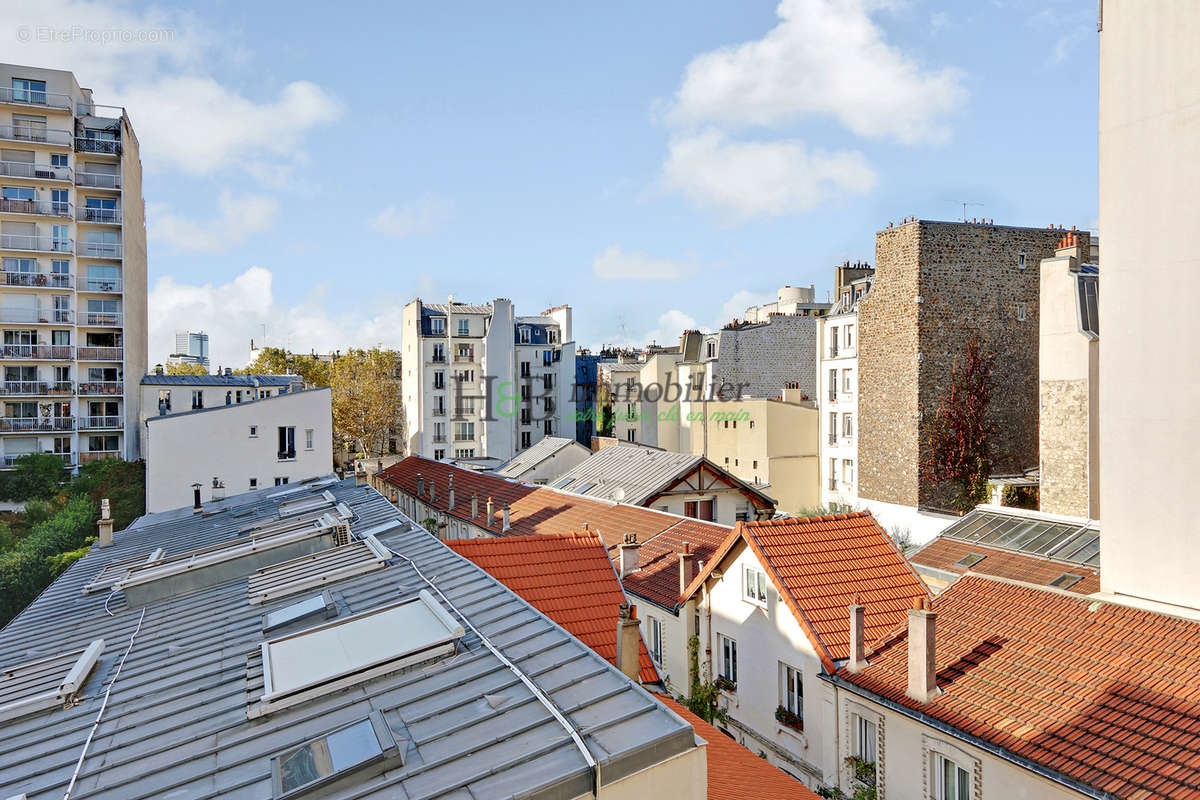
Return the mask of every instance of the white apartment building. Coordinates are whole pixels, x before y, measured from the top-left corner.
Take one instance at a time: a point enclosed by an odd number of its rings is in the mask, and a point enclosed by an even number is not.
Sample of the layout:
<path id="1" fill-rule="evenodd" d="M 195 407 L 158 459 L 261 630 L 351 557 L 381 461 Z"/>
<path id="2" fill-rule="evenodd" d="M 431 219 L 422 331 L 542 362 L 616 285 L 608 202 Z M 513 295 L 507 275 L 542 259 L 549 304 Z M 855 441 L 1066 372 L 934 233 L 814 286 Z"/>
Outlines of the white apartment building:
<path id="1" fill-rule="evenodd" d="M 174 415 L 191 411 L 248 403 L 304 389 L 303 381 L 298 375 L 234 374 L 229 370 L 222 374 L 198 375 L 168 375 L 160 368 L 140 380 L 140 405 L 142 416 L 139 421 L 144 428 L 146 420 L 153 417 Z"/>
<path id="2" fill-rule="evenodd" d="M 331 395 L 329 386 L 312 389 L 274 393 L 254 402 L 206 407 L 148 418 L 145 430 L 147 513 L 152 513 L 192 505 L 194 484 L 199 484 L 203 504 L 242 492 L 283 485 L 327 474 L 333 469 Z"/>
<path id="3" fill-rule="evenodd" d="M 418 298 L 406 305 L 403 312 L 402 399 L 407 429 L 408 453 L 439 460 L 452 459 L 491 458 L 506 461 L 547 436 L 573 436 L 575 429 L 574 404 L 575 350 L 570 306 L 563 305 L 534 316 L 516 316 L 511 300 L 498 298 L 483 306 L 450 301 L 444 304 L 426 304 Z"/>
<path id="4" fill-rule="evenodd" d="M 818 374 L 820 492 L 821 504 L 831 508 L 854 509 L 859 506 L 857 475 L 858 454 L 857 439 L 858 408 L 857 319 L 858 302 L 869 293 L 872 277 L 866 267 L 838 267 L 837 299 L 829 314 L 822 319 L 817 346 Z"/>
<path id="5" fill-rule="evenodd" d="M 169 357 L 170 363 L 182 363 L 202 365 L 206 369 L 210 367 L 209 348 L 209 335 L 202 331 L 197 332 L 189 331 L 177 331 L 175 335 L 175 346 Z"/>
<path id="6" fill-rule="evenodd" d="M 748 323 L 769 322 L 771 315 L 777 314 L 801 316 L 817 316 L 828 310 L 831 304 L 827 302 L 817 302 L 815 298 L 815 287 L 810 284 L 807 288 L 785 285 L 778 290 L 776 302 L 746 308 L 745 319 Z"/>
<path id="7" fill-rule="evenodd" d="M 2 328 L 3 414 L 0 418 L 0 466 L 9 468 L 20 455 L 36 452 L 56 453 L 73 466 L 102 458 L 139 458 L 139 394 L 125 385 L 125 375 L 141 376 L 146 370 L 146 244 L 138 142 L 125 109 L 94 104 L 91 91 L 80 87 L 72 72 L 0 63 L 0 324 Z"/>

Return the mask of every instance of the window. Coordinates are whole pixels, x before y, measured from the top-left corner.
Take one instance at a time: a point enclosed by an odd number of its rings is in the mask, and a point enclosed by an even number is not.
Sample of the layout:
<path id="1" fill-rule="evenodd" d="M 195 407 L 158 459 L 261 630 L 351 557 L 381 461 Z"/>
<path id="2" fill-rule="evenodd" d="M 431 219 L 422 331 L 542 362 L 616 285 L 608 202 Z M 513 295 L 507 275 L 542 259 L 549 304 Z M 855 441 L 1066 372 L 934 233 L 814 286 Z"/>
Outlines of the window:
<path id="1" fill-rule="evenodd" d="M 305 429 L 305 450 L 314 450 L 314 429 Z"/>
<path id="2" fill-rule="evenodd" d="M 258 488 L 258 482 L 257 478 L 249 478 L 249 489 L 254 490 Z"/>
<path id="3" fill-rule="evenodd" d="M 969 569 L 983 560 L 986 556 L 982 554 L 974 553 L 969 553 L 954 563 L 956 565 L 965 569 Z"/>
<path id="4" fill-rule="evenodd" d="M 1018 254 L 1017 265 L 1018 269 L 1023 270 L 1026 268 L 1026 253 L 1022 252 Z"/>
<path id="5" fill-rule="evenodd" d="M 649 628 L 649 646 L 650 654 L 656 664 L 662 664 L 663 656 L 662 626 L 660 620 L 652 616 L 648 616 Z"/>
<path id="6" fill-rule="evenodd" d="M 842 417 L 842 433 L 844 437 L 853 437 L 853 415 L 850 413 L 844 413 Z"/>
<path id="7" fill-rule="evenodd" d="M 263 618 L 263 628 L 264 632 L 319 615 L 329 618 L 337 617 L 337 608 L 332 596 L 327 590 L 265 614 Z"/>
<path id="8" fill-rule="evenodd" d="M 171 394 L 170 390 L 158 390 L 158 403 L 160 414 L 171 411 Z"/>
<path id="9" fill-rule="evenodd" d="M 295 441 L 295 426 L 280 426 L 278 429 L 278 460 L 285 460 L 294 459 L 296 456 Z"/>
<path id="10" fill-rule="evenodd" d="M 833 458 L 829 458 L 829 490 L 837 490 L 837 459 Z"/>
<path id="11" fill-rule="evenodd" d="M 1064 573 L 1059 576 L 1049 583 L 1049 586 L 1062 589 L 1067 589 L 1082 580 L 1082 576 L 1076 574 Z"/>
<path id="12" fill-rule="evenodd" d="M 433 346 L 433 351 L 431 360 L 436 363 L 441 363 L 446 361 L 445 348 L 444 344 L 438 343 Z"/>
<path id="13" fill-rule="evenodd" d="M 1025 321 L 1027 317 L 1027 304 L 1022 302 L 1017 304 L 1017 317 L 1018 321 Z"/>
<path id="14" fill-rule="evenodd" d="M 529 327 L 522 326 L 519 330 L 520 343 L 527 344 L 531 342 L 531 332 Z"/>
<path id="15" fill-rule="evenodd" d="M 943 755 L 934 753 L 934 790 L 933 795 L 936 800 L 970 800 L 970 773 L 950 759 Z"/>
<path id="16" fill-rule="evenodd" d="M 439 390 L 445 388 L 445 375 L 444 371 L 438 370 L 433 373 L 433 388 Z"/>
<path id="17" fill-rule="evenodd" d="M 853 348 L 855 334 L 854 330 L 855 326 L 852 324 L 847 324 L 844 328 L 844 344 L 847 349 Z"/>
<path id="18" fill-rule="evenodd" d="M 854 482 L 854 461 L 849 459 L 844 459 L 842 462 L 842 481 L 849 486 Z"/>
<path id="19" fill-rule="evenodd" d="M 531 445 L 531 432 L 527 431 L 521 431 L 521 449 L 528 449 Z"/>
<path id="20" fill-rule="evenodd" d="M 627 430 L 627 440 L 631 442 L 636 442 L 636 433 L 634 429 L 631 428 Z"/>
<path id="21" fill-rule="evenodd" d="M 829 369 L 828 388 L 828 396 L 830 401 L 836 401 L 837 397 L 838 389 L 837 385 L 838 381 L 838 369 Z"/>
<path id="22" fill-rule="evenodd" d="M 737 680 L 737 646 L 735 640 L 726 636 L 718 634 L 719 658 L 719 666 L 718 675 L 725 685 L 721 687 L 732 691 L 736 690 Z"/>
<path id="23" fill-rule="evenodd" d="M 454 437 L 455 441 L 469 441 L 474 439 L 475 433 L 474 422 L 454 422 Z"/>
<path id="24" fill-rule="evenodd" d="M 434 459 L 439 461 L 445 459 L 445 449 L 434 449 Z"/>
<path id="25" fill-rule="evenodd" d="M 780 706 L 794 719 L 802 723 L 804 711 L 804 693 L 801 671 L 785 664 L 780 664 L 781 670 L 781 689 Z"/>
<path id="26" fill-rule="evenodd" d="M 842 370 L 842 389 L 845 393 L 849 394 L 853 392 L 852 370 L 848 369 Z"/>
<path id="27" fill-rule="evenodd" d="M 307 590 L 317 589 L 341 579 L 372 572 L 384 568 L 391 555 L 373 536 L 368 535 L 359 540 L 312 554 L 261 568 L 248 577 L 248 600 L 251 605 L 263 604 Z"/>
<path id="28" fill-rule="evenodd" d="M 47 104 L 46 81 L 37 80 L 12 78 L 12 95 L 13 101 L 34 104 Z"/>
<path id="29" fill-rule="evenodd" d="M 192 403 L 191 405 L 192 409 L 200 409 L 204 407 L 203 402 L 203 390 L 192 390 Z"/>
<path id="30" fill-rule="evenodd" d="M 748 602 L 765 607 L 767 603 L 767 577 L 763 571 L 751 565 L 745 565 L 743 572 L 743 598 Z"/>
<path id="31" fill-rule="evenodd" d="M 8 667 L 0 675 L 0 720 L 9 720 L 39 711 L 72 704 L 76 694 L 80 691 L 104 649 L 104 640 L 96 639 L 82 650 L 63 653 Z"/>
<path id="32" fill-rule="evenodd" d="M 274 485 L 277 486 L 286 485 L 290 482 L 288 477 L 274 477 Z"/>
<path id="33" fill-rule="evenodd" d="M 440 317 L 435 317 L 430 319 L 430 328 L 432 335 L 443 335 L 445 331 L 445 319 Z"/>
<path id="34" fill-rule="evenodd" d="M 253 438 L 258 436 L 258 426 L 249 426 L 249 436 Z"/>
<path id="35" fill-rule="evenodd" d="M 459 336 L 469 336 L 469 321 L 466 319 L 458 319 L 457 332 Z"/>
<path id="36" fill-rule="evenodd" d="M 343 777 L 349 772 L 363 770 L 370 767 L 378 774 L 403 763 L 403 753 L 382 713 L 375 711 L 368 718 L 316 738 L 270 759 L 274 800 L 284 800 L 313 792 Z"/>
<path id="37" fill-rule="evenodd" d="M 67 154 L 52 154 L 50 157 L 50 162 L 51 166 L 64 168 L 69 166 Z"/>

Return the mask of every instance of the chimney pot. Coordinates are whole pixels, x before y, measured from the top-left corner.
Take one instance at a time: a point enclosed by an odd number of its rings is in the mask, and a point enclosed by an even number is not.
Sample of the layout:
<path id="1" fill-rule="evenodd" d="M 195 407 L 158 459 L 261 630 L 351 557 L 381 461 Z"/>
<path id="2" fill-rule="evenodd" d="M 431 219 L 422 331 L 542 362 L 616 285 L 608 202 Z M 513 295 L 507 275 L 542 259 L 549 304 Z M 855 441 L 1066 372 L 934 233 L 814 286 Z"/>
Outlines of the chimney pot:
<path id="1" fill-rule="evenodd" d="M 637 570 L 638 566 L 639 550 L 640 546 L 635 533 L 630 533 L 625 535 L 623 543 L 619 546 L 619 577 L 623 579 Z"/>
<path id="2" fill-rule="evenodd" d="M 637 617 L 636 606 L 625 601 L 620 604 L 617 625 L 617 641 L 616 664 L 619 670 L 632 680 L 637 681 L 640 675 L 640 658 L 639 645 L 641 640 L 640 631 L 640 622 Z"/>
<path id="3" fill-rule="evenodd" d="M 430 480 L 428 483 L 429 493 L 429 499 L 431 503 L 435 501 L 436 497 L 436 489 L 434 480 Z"/>
<path id="4" fill-rule="evenodd" d="M 477 518 L 479 513 L 479 504 L 478 497 L 477 493 L 473 493 L 471 501 L 471 519 Z"/>
<path id="5" fill-rule="evenodd" d="M 506 504 L 502 510 L 502 532 L 506 532 L 510 530 L 511 526 L 510 517 L 510 507 Z"/>
<path id="6" fill-rule="evenodd" d="M 691 584 L 698 573 L 697 568 L 697 560 L 695 554 L 690 551 L 690 543 L 684 541 L 682 551 L 679 555 L 679 578 L 680 586 L 679 591 L 681 595 Z"/>
<path id="7" fill-rule="evenodd" d="M 359 487 L 367 485 L 367 473 L 365 467 L 360 463 L 356 464 L 355 477 L 355 485 Z"/>
<path id="8" fill-rule="evenodd" d="M 940 694 L 936 681 L 935 643 L 936 639 L 936 613 L 929 609 L 928 598 L 924 596 L 917 598 L 913 608 L 908 613 L 908 675 L 907 696 L 920 703 L 928 703 Z"/>
<path id="9" fill-rule="evenodd" d="M 201 496 L 201 487 L 199 483 L 195 483 L 192 487 L 193 489 L 193 513 L 199 513 L 202 511 Z"/>
<path id="10" fill-rule="evenodd" d="M 856 673 L 862 670 L 866 665 L 864 639 L 865 617 L 865 608 L 861 603 L 860 597 L 856 595 L 855 600 L 849 607 L 850 629 L 850 651 L 849 662 L 847 666 L 849 672 Z"/>
<path id="11" fill-rule="evenodd" d="M 114 523 L 111 517 L 109 500 L 105 497 L 101 502 L 101 516 L 98 522 L 98 547 L 107 547 L 113 545 L 113 531 Z"/>
<path id="12" fill-rule="evenodd" d="M 417 492 L 418 498 L 424 494 L 424 485 L 425 481 L 421 473 L 418 473 L 417 478 Z"/>
<path id="13" fill-rule="evenodd" d="M 484 527 L 489 529 L 494 517 L 494 503 L 493 498 L 489 496 L 486 503 L 486 518 L 484 522 Z"/>

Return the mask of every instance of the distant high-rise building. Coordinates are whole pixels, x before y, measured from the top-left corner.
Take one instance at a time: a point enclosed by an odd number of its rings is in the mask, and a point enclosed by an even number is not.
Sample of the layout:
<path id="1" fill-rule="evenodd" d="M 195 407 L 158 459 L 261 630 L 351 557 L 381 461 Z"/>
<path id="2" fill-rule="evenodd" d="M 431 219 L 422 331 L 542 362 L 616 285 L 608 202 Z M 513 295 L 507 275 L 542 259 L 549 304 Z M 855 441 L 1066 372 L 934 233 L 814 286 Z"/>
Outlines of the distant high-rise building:
<path id="1" fill-rule="evenodd" d="M 139 391 L 125 381 L 145 374 L 147 361 L 146 240 L 138 142 L 124 108 L 98 105 L 70 72 L 0 63 L 0 254 L 4 278 L 0 282 L 0 324 L 3 328 L 3 416 L 0 420 L 0 467 L 11 467 L 22 454 L 52 452 L 73 465 L 99 459 L 139 457 Z"/>
<path id="2" fill-rule="evenodd" d="M 176 363 L 186 363 L 203 365 L 206 369 L 210 367 L 209 350 L 209 335 L 204 332 L 177 331 L 175 335 L 175 347 L 173 352 L 170 356 L 170 361 Z"/>

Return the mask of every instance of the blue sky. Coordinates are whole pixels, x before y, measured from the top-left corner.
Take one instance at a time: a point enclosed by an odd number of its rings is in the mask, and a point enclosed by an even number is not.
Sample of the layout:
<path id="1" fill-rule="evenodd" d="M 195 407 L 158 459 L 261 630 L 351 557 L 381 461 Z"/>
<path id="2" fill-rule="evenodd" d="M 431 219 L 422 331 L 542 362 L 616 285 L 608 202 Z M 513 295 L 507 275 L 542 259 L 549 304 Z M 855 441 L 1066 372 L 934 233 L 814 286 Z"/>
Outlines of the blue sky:
<path id="1" fill-rule="evenodd" d="M 42 0 L 6 4 L 0 19 L 10 30 L 4 60 L 73 69 L 100 102 L 126 105 L 142 144 L 150 239 L 151 361 L 164 359 L 175 327 L 208 328 L 215 362 L 245 364 L 250 336 L 302 350 L 399 343 L 400 308 L 416 295 L 430 301 L 511 297 L 526 314 L 566 302 L 575 308 L 576 338 L 584 345 L 671 340 L 684 326 L 711 328 L 787 283 L 829 291 L 835 262 L 874 258 L 874 231 L 907 215 L 948 220 L 966 211 L 1004 224 L 1095 227 L 1097 52 L 1094 0 L 982 0 L 968 4 L 922 0 L 817 0 L 576 4 L 452 3 L 341 4 L 338 24 L 329 24 L 328 4 L 215 2 L 193 8 L 137 3 Z"/>

